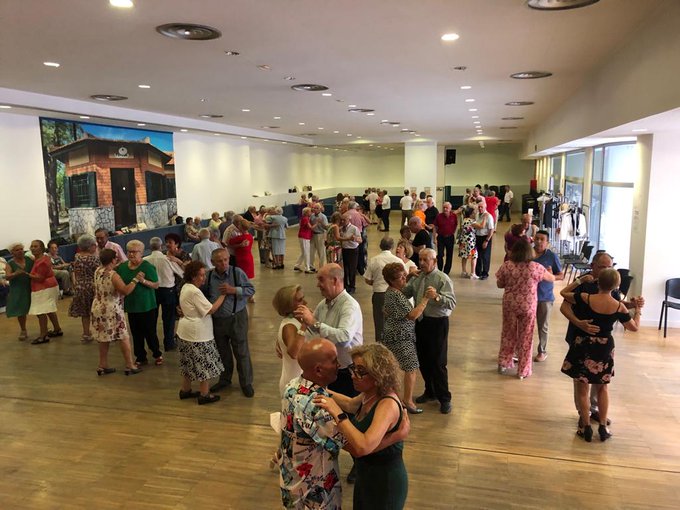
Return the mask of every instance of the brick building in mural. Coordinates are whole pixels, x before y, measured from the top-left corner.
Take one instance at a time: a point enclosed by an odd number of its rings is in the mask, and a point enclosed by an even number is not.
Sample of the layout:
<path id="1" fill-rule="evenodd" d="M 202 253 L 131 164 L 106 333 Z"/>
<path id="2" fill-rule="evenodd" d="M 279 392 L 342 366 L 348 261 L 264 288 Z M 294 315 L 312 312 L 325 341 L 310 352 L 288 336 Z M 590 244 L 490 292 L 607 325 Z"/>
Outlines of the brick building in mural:
<path id="1" fill-rule="evenodd" d="M 165 153 L 150 143 L 148 137 L 142 141 L 119 141 L 94 138 L 82 138 L 72 143 L 53 149 L 49 155 L 65 164 L 64 191 L 64 200 L 69 216 L 69 232 L 71 236 L 86 233 L 93 233 L 96 228 L 102 227 L 112 231 L 142 223 L 151 228 L 167 225 L 170 217 L 176 214 L 176 199 L 173 155 Z"/>

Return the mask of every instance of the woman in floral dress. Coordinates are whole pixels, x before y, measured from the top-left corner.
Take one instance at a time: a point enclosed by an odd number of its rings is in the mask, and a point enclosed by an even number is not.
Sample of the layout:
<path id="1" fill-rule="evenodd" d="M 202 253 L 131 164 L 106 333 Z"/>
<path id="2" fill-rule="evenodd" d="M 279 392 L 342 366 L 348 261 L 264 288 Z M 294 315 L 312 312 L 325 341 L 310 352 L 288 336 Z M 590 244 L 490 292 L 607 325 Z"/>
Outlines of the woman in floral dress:
<path id="1" fill-rule="evenodd" d="M 497 286 L 504 289 L 502 312 L 502 326 L 501 341 L 498 359 L 498 373 L 503 373 L 514 366 L 513 357 L 516 353 L 518 359 L 518 368 L 517 375 L 520 380 L 532 375 L 532 345 L 537 303 L 537 286 L 540 281 L 554 281 L 554 276 L 542 265 L 532 261 L 534 257 L 533 249 L 527 240 L 523 239 L 515 244 L 508 261 L 503 264 L 496 274 Z"/>
<path id="2" fill-rule="evenodd" d="M 142 370 L 133 363 L 131 352 L 128 329 L 126 324 L 123 303 L 123 297 L 131 293 L 138 283 L 138 279 L 134 279 L 126 285 L 121 278 L 114 270 L 114 264 L 116 260 L 116 252 L 110 249 L 105 249 L 100 252 L 101 267 L 97 268 L 94 275 L 94 297 L 91 309 L 91 328 L 94 340 L 99 343 L 99 365 L 97 369 L 97 375 L 111 374 L 117 370 L 108 367 L 108 353 L 110 343 L 120 341 L 121 350 L 126 363 L 125 375 L 137 374 Z"/>
<path id="3" fill-rule="evenodd" d="M 468 206 L 463 212 L 463 219 L 461 224 L 458 242 L 459 246 L 459 256 L 461 259 L 461 277 L 466 278 L 471 278 L 475 277 L 474 270 L 476 263 L 477 254 L 476 249 L 476 238 L 475 231 L 472 225 L 475 221 L 474 218 L 476 209 Z M 470 267 L 471 273 L 467 274 L 467 261 L 470 260 Z"/>
<path id="4" fill-rule="evenodd" d="M 329 226 L 327 230 L 326 241 L 326 245 L 327 263 L 340 263 L 341 259 L 340 222 L 341 223 L 342 216 L 339 212 L 335 212 L 331 217 Z"/>
<path id="5" fill-rule="evenodd" d="M 72 274 L 74 285 L 74 297 L 69 308 L 69 316 L 77 318 L 81 318 L 83 331 L 82 339 L 82 343 L 88 343 L 92 341 L 90 326 L 90 316 L 94 294 L 94 274 L 96 270 L 100 265 L 99 257 L 96 255 L 97 247 L 96 239 L 90 235 L 86 234 L 79 237 L 77 244 L 80 251 L 76 255 L 72 266 L 73 270 Z"/>

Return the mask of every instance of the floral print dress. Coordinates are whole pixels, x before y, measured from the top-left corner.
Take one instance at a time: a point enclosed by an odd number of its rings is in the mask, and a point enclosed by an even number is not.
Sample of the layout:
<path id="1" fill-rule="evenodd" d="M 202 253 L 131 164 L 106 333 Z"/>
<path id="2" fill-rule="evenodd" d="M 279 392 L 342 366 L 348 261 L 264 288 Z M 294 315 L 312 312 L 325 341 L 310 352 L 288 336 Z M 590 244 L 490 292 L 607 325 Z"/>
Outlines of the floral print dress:
<path id="1" fill-rule="evenodd" d="M 90 314 L 95 292 L 94 287 L 94 274 L 96 270 L 101 264 L 98 256 L 91 254 L 77 254 L 73 263 L 73 272 L 75 276 L 74 297 L 69 308 L 69 316 L 74 317 L 88 317 Z"/>
<path id="2" fill-rule="evenodd" d="M 591 309 L 589 305 L 589 294 L 585 303 L 580 293 L 575 293 L 574 298 L 577 306 L 584 310 L 588 310 L 589 315 L 586 319 L 592 319 L 592 323 L 600 327 L 599 336 L 577 336 L 570 346 L 564 361 L 561 371 L 576 380 L 584 383 L 595 384 L 608 384 L 614 375 L 614 354 L 615 346 L 613 337 L 611 333 L 614 324 L 618 321 L 622 323 L 631 320 L 630 314 L 618 312 L 611 314 L 600 314 Z"/>
<path id="3" fill-rule="evenodd" d="M 458 241 L 459 245 L 459 257 L 465 259 L 474 258 L 476 255 L 476 238 L 475 231 L 472 225 L 475 221 L 471 218 L 463 218 Z"/>
<path id="4" fill-rule="evenodd" d="M 123 297 L 115 290 L 112 280 L 114 271 L 100 266 L 96 271 L 94 277 L 94 298 L 91 310 L 91 329 L 93 338 L 98 342 L 113 342 L 129 337 L 128 329 L 126 324 L 123 305 Z"/>

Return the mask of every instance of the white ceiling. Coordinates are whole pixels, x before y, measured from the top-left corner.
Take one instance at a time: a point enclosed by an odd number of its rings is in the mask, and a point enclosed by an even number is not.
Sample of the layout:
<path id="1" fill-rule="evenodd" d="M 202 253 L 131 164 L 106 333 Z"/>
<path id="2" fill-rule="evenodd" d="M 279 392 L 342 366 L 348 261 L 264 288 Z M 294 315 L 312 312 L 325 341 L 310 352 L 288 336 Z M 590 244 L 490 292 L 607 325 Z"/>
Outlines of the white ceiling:
<path id="1" fill-rule="evenodd" d="M 88 101 L 91 94 L 116 94 L 130 97 L 117 106 L 187 118 L 187 126 L 203 113 L 223 114 L 223 124 L 255 129 L 276 124 L 278 133 L 297 136 L 314 133 L 313 143 L 338 144 L 358 142 L 396 143 L 415 139 L 398 131 L 403 128 L 416 130 L 421 136 L 444 144 L 477 141 L 471 115 L 478 115 L 484 129 L 483 139 L 521 140 L 577 90 L 583 79 L 629 38 L 659 4 L 660 0 L 602 0 L 593 6 L 569 11 L 541 12 L 529 9 L 522 0 L 136 0 L 133 10 L 113 9 L 107 0 L 4 0 L 0 5 L 0 87 Z M 222 38 L 210 41 L 181 41 L 162 37 L 154 27 L 171 22 L 206 24 L 221 30 Z M 291 84 L 316 83 L 328 86 L 333 96 L 290 90 Z M 539 80 L 512 80 L 509 74 L 529 70 L 551 71 L 554 76 Z M 375 109 L 375 116 L 346 112 L 349 104 Z M 458 32 L 460 40 L 444 44 L 439 37 L 446 32 Z M 535 101 L 532 107 L 512 107 L 503 105 L 512 100 Z M 383 119 L 402 122 L 399 128 L 379 125 Z M 523 116 L 522 121 L 502 121 L 504 116 Z M 61 63 L 59 68 L 45 67 L 45 60 Z M 238 50 L 240 56 L 226 56 L 225 50 Z M 272 67 L 268 72 L 257 69 L 262 63 Z M 467 71 L 454 71 L 453 66 L 467 66 Z M 149 90 L 138 89 L 139 84 L 152 85 Z M 461 85 L 472 85 L 472 90 L 460 90 Z M 294 76 L 296 81 L 285 81 L 284 76 Z"/>

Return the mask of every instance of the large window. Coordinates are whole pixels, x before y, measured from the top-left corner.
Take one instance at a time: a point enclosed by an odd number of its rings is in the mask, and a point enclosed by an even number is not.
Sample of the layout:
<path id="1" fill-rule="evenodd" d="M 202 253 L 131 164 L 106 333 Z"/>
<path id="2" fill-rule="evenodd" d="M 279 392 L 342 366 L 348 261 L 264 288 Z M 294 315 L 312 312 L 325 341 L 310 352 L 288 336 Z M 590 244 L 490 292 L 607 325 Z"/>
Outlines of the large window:
<path id="1" fill-rule="evenodd" d="M 565 177 L 565 187 L 564 194 L 565 198 L 569 203 L 573 203 L 580 207 L 582 205 L 583 193 L 583 187 L 585 164 L 585 151 L 566 154 Z"/>
<path id="2" fill-rule="evenodd" d="M 89 172 L 64 178 L 64 192 L 65 204 L 67 208 L 88 207 L 98 207 L 98 199 L 96 181 L 96 173 Z"/>
<path id="3" fill-rule="evenodd" d="M 593 177 L 590 215 L 590 239 L 597 250 L 605 250 L 613 256 L 618 268 L 628 268 L 629 262 L 630 243 L 634 187 L 637 160 L 635 144 L 618 144 L 595 148 L 593 156 Z"/>
<path id="4" fill-rule="evenodd" d="M 146 174 L 147 199 L 147 203 L 149 203 L 166 199 L 166 180 L 164 175 L 147 171 Z"/>
<path id="5" fill-rule="evenodd" d="M 551 171 L 550 184 L 549 188 L 555 195 L 561 191 L 561 184 L 562 162 L 562 155 L 558 156 L 555 156 L 550 159 L 551 163 Z"/>

